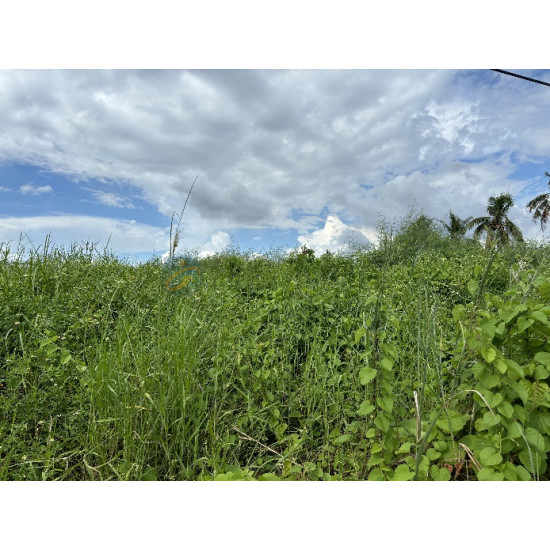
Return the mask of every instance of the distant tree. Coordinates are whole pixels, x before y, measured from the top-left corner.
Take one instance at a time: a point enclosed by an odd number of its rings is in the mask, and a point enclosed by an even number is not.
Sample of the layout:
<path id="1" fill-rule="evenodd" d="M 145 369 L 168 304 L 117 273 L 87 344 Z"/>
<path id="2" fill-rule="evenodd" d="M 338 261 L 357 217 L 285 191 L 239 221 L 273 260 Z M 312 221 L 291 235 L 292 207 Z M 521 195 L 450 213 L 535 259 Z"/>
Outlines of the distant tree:
<path id="1" fill-rule="evenodd" d="M 532 199 L 527 205 L 530 212 L 535 211 L 532 219 L 535 221 L 540 220 L 541 228 L 544 231 L 547 222 L 550 215 L 550 193 L 544 193 Z M 550 173 L 545 172 L 546 177 L 550 178 Z M 549 178 L 548 186 L 550 187 L 550 180 Z"/>
<path id="2" fill-rule="evenodd" d="M 400 258 L 409 258 L 413 259 L 426 250 L 439 248 L 444 241 L 441 229 L 433 218 L 431 218 L 422 213 L 418 214 L 411 210 L 402 221 L 401 225 L 396 234 L 392 246 L 394 252 L 398 254 Z"/>
<path id="3" fill-rule="evenodd" d="M 486 247 L 489 247 L 492 242 L 496 241 L 497 247 L 507 244 L 512 238 L 520 242 L 524 240 L 520 229 L 508 218 L 507 213 L 514 204 L 512 196 L 507 193 L 498 196 L 489 198 L 487 209 L 489 216 L 479 217 L 471 220 L 468 225 L 468 228 L 476 227 L 474 231 L 474 238 L 479 238 L 484 232 L 486 235 Z"/>
<path id="4" fill-rule="evenodd" d="M 467 230 L 469 229 L 469 225 L 473 217 L 469 217 L 465 219 L 462 219 L 457 216 L 451 211 L 449 211 L 449 216 L 450 222 L 448 225 L 444 220 L 439 220 L 443 225 L 448 232 L 450 237 L 458 240 L 462 240 Z"/>

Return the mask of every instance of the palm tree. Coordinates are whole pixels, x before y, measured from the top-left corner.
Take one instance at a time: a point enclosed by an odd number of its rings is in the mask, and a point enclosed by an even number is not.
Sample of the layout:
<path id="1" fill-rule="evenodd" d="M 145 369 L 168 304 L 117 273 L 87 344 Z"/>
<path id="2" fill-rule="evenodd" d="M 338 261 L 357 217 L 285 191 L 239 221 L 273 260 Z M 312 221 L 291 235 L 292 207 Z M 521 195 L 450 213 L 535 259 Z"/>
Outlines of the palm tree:
<path id="1" fill-rule="evenodd" d="M 534 209 L 533 221 L 540 219 L 541 229 L 544 231 L 547 221 L 550 216 L 550 193 L 544 193 L 532 199 L 527 205 L 527 207 L 531 213 Z M 545 172 L 546 177 L 550 178 L 550 174 L 549 172 Z M 548 184 L 550 188 L 550 179 L 549 180 Z"/>
<path id="2" fill-rule="evenodd" d="M 489 198 L 487 209 L 489 216 L 479 217 L 470 221 L 468 225 L 469 228 L 476 226 L 474 233 L 474 238 L 478 238 L 481 234 L 486 233 L 486 248 L 488 248 L 493 240 L 496 240 L 497 248 L 509 242 L 511 238 L 523 243 L 523 236 L 520 229 L 508 218 L 507 213 L 514 203 L 511 195 L 507 193 L 498 196 Z"/>
<path id="3" fill-rule="evenodd" d="M 465 219 L 462 219 L 457 216 L 451 211 L 449 211 L 450 224 L 447 224 L 444 220 L 439 220 L 443 225 L 448 232 L 450 237 L 454 239 L 462 240 L 466 232 L 469 228 L 469 224 L 472 220 L 471 216 Z"/>

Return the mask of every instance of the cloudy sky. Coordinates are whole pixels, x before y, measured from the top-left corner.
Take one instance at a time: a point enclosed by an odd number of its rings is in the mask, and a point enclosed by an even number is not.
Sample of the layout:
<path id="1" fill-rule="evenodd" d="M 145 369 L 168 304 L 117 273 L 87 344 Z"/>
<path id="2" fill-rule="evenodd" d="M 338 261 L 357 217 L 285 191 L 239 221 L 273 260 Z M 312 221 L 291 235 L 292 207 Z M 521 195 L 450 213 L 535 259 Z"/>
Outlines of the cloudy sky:
<path id="1" fill-rule="evenodd" d="M 524 206 L 533 196 L 549 190 L 543 173 L 550 170 L 550 88 L 487 70 L 256 70 L 124 71 L 5 70 L 0 74 L 0 241 L 17 241 L 23 232 L 38 246 L 49 232 L 55 244 L 88 241 L 107 243 L 116 254 L 143 260 L 168 250 L 170 218 L 176 212 L 176 224 L 191 185 L 196 181 L 180 225 L 182 247 L 207 253 L 224 250 L 229 244 L 248 250 L 285 249 L 305 244 L 319 252 L 340 250 L 350 241 L 376 243 L 376 227 L 381 216 L 389 220 L 404 216 L 412 206 L 435 218 L 446 218 L 450 209 L 461 217 L 484 215 L 489 196 L 509 191 L 517 202 L 510 215 L 529 239 L 543 235 Z M 508 69 L 550 83 L 550 70 Z"/>

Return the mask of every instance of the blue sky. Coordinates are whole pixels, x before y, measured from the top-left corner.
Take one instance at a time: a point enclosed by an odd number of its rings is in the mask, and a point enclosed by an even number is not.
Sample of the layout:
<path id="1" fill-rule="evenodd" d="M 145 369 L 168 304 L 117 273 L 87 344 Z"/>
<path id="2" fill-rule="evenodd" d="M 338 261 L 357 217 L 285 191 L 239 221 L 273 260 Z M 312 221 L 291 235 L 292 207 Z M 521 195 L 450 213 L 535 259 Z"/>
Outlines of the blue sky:
<path id="1" fill-rule="evenodd" d="M 17 242 L 23 232 L 38 246 L 49 232 L 55 245 L 91 241 L 106 244 L 118 255 L 142 260 L 168 251 L 170 219 L 174 211 L 179 216 L 192 182 L 198 176 L 182 221 L 181 245 L 205 255 L 236 246 L 243 250 L 286 249 L 305 244 L 319 252 L 344 250 L 349 241 L 376 243 L 376 227 L 380 216 L 389 219 L 404 217 L 412 205 L 439 219 L 452 211 L 462 217 L 484 215 L 489 196 L 509 191 L 517 201 L 510 215 L 528 238 L 542 238 L 542 232 L 525 209 L 526 201 L 548 189 L 544 171 L 550 171 L 550 88 L 486 70 L 279 70 L 104 71 L 0 70 L 0 240 Z M 550 83 L 550 70 L 512 70 Z"/>

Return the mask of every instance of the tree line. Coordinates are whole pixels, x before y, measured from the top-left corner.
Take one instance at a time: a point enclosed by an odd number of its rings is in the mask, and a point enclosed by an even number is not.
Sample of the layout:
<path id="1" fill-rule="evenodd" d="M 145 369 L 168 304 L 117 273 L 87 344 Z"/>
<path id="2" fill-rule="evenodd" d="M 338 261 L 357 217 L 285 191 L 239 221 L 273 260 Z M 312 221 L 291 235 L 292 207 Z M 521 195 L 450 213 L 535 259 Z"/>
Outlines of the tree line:
<path id="1" fill-rule="evenodd" d="M 470 217 L 462 220 L 451 211 L 449 213 L 449 223 L 439 220 L 447 231 L 450 237 L 456 239 L 463 239 L 466 232 L 475 227 L 473 237 L 477 239 L 485 233 L 486 239 L 486 247 L 490 246 L 494 241 L 498 248 L 513 239 L 520 242 L 524 240 L 521 230 L 508 218 L 508 212 L 514 204 L 512 196 L 508 193 L 504 193 L 495 197 L 491 196 L 488 202 L 487 211 L 488 215 L 474 218 Z M 550 215 L 550 193 L 539 194 L 525 205 L 533 215 L 533 221 L 539 221 L 543 232 Z M 545 172 L 546 177 L 550 177 L 550 172 Z M 548 185 L 550 189 L 550 179 Z"/>

